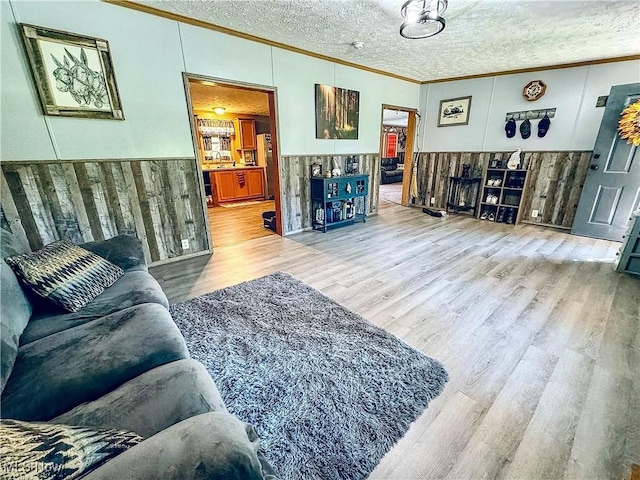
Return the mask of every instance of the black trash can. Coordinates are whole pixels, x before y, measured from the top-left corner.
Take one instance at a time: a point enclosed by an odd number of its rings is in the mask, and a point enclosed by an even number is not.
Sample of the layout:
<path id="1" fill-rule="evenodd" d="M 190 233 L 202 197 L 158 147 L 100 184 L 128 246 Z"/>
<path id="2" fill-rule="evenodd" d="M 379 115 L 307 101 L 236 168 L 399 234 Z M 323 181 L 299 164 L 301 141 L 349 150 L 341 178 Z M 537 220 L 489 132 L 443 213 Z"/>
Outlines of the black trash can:
<path id="1" fill-rule="evenodd" d="M 274 211 L 267 211 L 263 213 L 262 214 L 263 222 L 263 226 L 275 232 L 276 230 L 276 212 Z"/>

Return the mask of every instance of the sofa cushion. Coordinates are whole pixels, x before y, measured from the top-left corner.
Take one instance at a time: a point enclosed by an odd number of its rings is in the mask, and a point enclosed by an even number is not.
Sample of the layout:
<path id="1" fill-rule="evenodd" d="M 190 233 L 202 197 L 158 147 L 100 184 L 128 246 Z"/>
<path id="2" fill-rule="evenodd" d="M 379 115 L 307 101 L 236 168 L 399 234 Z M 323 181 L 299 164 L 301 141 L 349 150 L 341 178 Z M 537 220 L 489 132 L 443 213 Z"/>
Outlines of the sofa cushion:
<path id="1" fill-rule="evenodd" d="M 63 312 L 51 308 L 50 304 L 41 301 L 35 306 L 33 316 L 20 339 L 20 344 L 25 345 L 41 338 L 97 319 L 115 312 L 129 307 L 146 303 L 156 303 L 168 309 L 168 301 L 160 286 L 152 276 L 144 271 L 128 271 L 110 287 L 81 309 L 74 313 Z"/>
<path id="2" fill-rule="evenodd" d="M 29 246 L 22 242 L 15 236 L 9 231 L 1 228 L 0 228 L 0 254 L 3 258 L 15 255 L 26 253 L 30 251 Z"/>
<path id="3" fill-rule="evenodd" d="M 106 240 L 91 242 L 80 245 L 81 247 L 91 251 L 117 265 L 126 271 L 135 270 L 147 271 L 147 268 L 141 241 L 135 237 L 128 235 L 119 235 Z"/>
<path id="4" fill-rule="evenodd" d="M 383 158 L 381 161 L 381 169 L 387 171 L 395 170 L 396 169 L 399 162 L 399 158 L 397 157 L 391 157 L 387 158 Z"/>
<path id="5" fill-rule="evenodd" d="M 381 183 L 384 184 L 402 182 L 403 178 L 403 170 L 395 170 L 391 171 L 381 171 Z"/>
<path id="6" fill-rule="evenodd" d="M 95 430 L 74 426 L 24 422 L 13 420 L 1 420 L 0 425 L 0 436 L 2 440 L 0 447 L 0 470 L 3 474 L 3 478 L 36 478 L 45 480 L 76 479 L 96 468 L 101 464 L 143 441 L 144 439 L 133 433 L 113 430 Z"/>
<path id="7" fill-rule="evenodd" d="M 0 393 L 1 393 L 12 370 L 17 354 L 20 337 L 28 323 L 32 312 L 31 306 L 11 268 L 1 259 L 5 257 L 17 255 L 29 252 L 29 247 L 21 242 L 7 230 L 0 228 L 0 286 Z"/>
<path id="8" fill-rule="evenodd" d="M 16 277 L 10 267 L 0 259 L 1 276 L 0 282 L 0 393 L 1 393 L 13 368 L 17 353 L 20 337 L 28 323 L 32 313 L 31 306 L 20 286 Z"/>
<path id="9" fill-rule="evenodd" d="M 174 424 L 193 416 L 213 411 L 227 411 L 223 401 L 211 377 L 202 364 L 192 359 L 185 359 L 157 367 L 131 380 L 96 400 L 82 404 L 52 420 L 53 423 L 80 425 L 96 428 L 112 428 L 133 431 L 144 437 L 149 437 Z"/>
<path id="10" fill-rule="evenodd" d="M 5 259 L 25 286 L 38 295 L 69 311 L 74 312 L 83 307 L 116 281 L 124 272 L 120 267 L 89 251 L 67 241 L 59 241 L 48 245 L 37 251 L 9 257 Z"/>
<path id="11" fill-rule="evenodd" d="M 3 417 L 31 421 L 46 421 L 67 411 L 84 402 L 93 401 L 135 377 L 160 365 L 189 357 L 183 337 L 166 309 L 158 304 L 144 304 L 126 309 L 88 323 L 57 333 L 20 347 L 13 371 L 1 396 Z"/>

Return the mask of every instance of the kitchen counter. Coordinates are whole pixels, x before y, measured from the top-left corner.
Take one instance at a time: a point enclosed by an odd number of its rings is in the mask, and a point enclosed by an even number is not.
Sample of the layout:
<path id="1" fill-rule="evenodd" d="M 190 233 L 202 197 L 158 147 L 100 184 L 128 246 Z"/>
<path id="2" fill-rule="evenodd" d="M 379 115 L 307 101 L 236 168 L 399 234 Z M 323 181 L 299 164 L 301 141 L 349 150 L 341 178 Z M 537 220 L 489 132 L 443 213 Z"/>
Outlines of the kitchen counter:
<path id="1" fill-rule="evenodd" d="M 265 198 L 265 171 L 264 167 L 256 166 L 233 166 L 217 168 L 217 166 L 212 168 L 203 167 L 204 178 L 205 182 L 205 189 L 209 188 L 211 192 L 211 206 L 216 206 L 222 203 Z"/>

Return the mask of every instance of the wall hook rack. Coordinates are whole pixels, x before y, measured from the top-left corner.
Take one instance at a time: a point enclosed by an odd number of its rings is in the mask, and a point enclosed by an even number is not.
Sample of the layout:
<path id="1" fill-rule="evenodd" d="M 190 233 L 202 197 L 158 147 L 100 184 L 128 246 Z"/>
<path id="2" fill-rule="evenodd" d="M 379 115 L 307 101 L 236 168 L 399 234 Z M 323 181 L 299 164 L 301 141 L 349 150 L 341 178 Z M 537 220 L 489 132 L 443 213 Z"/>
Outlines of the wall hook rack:
<path id="1" fill-rule="evenodd" d="M 506 113 L 505 122 L 510 120 L 512 118 L 517 121 L 525 120 L 526 119 L 533 120 L 542 119 L 546 115 L 550 118 L 554 118 L 556 110 L 556 107 L 551 109 L 528 110 L 524 111 L 510 112 Z"/>

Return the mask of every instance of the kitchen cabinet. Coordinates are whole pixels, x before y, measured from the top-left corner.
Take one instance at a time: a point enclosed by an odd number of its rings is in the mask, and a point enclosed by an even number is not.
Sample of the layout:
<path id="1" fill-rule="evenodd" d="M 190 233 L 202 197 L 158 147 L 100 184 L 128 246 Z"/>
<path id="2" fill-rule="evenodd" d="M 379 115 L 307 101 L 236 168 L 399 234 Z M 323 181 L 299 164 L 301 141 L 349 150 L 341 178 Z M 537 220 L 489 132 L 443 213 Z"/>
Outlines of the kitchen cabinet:
<path id="1" fill-rule="evenodd" d="M 250 197 L 265 197 L 264 176 L 264 168 L 253 170 L 249 170 L 249 174 L 247 178 L 248 192 Z"/>
<path id="2" fill-rule="evenodd" d="M 217 196 L 219 202 L 230 201 L 235 200 L 237 188 L 234 186 L 238 183 L 236 171 L 223 171 L 214 173 L 214 183 Z"/>
<path id="3" fill-rule="evenodd" d="M 214 170 L 209 172 L 211 182 L 215 193 L 216 203 L 220 203 L 245 200 L 254 199 L 264 199 L 264 169 L 259 167 L 252 168 L 239 168 Z"/>
<path id="4" fill-rule="evenodd" d="M 240 135 L 241 150 L 254 150 L 257 148 L 256 137 L 255 120 L 249 119 L 238 119 Z"/>

